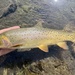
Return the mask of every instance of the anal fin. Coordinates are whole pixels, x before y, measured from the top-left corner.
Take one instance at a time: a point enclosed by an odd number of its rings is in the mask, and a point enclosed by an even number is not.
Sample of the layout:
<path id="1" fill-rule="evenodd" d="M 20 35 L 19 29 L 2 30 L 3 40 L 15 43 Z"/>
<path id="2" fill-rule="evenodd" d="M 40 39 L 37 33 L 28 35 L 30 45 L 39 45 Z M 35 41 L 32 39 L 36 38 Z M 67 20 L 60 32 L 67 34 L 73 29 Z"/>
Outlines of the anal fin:
<path id="1" fill-rule="evenodd" d="M 67 44 L 65 43 L 67 42 L 60 42 L 56 44 L 58 45 L 58 46 L 66 50 L 68 50 L 69 49 Z"/>
<path id="2" fill-rule="evenodd" d="M 41 45 L 39 46 L 38 47 L 38 48 L 45 52 L 48 52 L 48 46 L 46 45 Z"/>

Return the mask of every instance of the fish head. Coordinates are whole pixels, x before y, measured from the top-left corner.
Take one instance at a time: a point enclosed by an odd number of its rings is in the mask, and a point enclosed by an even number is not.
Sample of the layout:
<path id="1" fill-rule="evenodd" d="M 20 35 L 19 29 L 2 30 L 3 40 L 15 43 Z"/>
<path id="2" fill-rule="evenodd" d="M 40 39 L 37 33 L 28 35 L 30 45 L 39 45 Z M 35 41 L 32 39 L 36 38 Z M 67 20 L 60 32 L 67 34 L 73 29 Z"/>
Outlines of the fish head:
<path id="1" fill-rule="evenodd" d="M 11 44 L 11 43 L 8 38 L 4 35 L 0 35 L 0 48 L 10 48 Z"/>

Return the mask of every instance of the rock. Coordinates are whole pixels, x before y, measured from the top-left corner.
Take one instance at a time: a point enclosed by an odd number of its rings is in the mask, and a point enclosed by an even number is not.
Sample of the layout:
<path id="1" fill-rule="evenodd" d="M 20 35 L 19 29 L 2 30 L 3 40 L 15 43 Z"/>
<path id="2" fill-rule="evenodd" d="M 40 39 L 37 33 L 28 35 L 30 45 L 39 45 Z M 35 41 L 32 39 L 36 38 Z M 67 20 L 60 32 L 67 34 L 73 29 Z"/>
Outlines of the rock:
<path id="1" fill-rule="evenodd" d="M 5 10 L 7 11 L 4 11 L 1 17 L 0 18 L 0 19 L 9 15 L 10 14 L 15 12 L 17 8 L 17 5 L 16 4 L 12 4 Z"/>

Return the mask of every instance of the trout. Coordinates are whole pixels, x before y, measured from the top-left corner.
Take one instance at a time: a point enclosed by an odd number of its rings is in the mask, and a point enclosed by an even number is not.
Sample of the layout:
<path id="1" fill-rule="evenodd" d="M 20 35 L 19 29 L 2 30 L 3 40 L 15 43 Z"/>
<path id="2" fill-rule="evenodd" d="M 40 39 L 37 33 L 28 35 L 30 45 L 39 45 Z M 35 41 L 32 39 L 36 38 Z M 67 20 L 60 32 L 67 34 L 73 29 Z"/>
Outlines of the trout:
<path id="1" fill-rule="evenodd" d="M 33 26 L 35 27 L 22 28 L 18 29 L 10 30 L 1 34 L 0 35 L 0 48 L 6 48 L 13 49 L 17 49 L 26 48 L 24 49 L 31 48 L 38 48 L 45 52 L 48 52 L 48 45 L 55 45 L 56 44 L 60 47 L 64 49 L 68 49 L 68 47 L 66 43 L 66 41 L 70 41 L 74 42 L 75 40 L 75 32 L 71 32 L 63 30 L 59 30 L 46 28 L 42 27 L 42 23 L 40 22 L 38 22 L 37 25 Z"/>

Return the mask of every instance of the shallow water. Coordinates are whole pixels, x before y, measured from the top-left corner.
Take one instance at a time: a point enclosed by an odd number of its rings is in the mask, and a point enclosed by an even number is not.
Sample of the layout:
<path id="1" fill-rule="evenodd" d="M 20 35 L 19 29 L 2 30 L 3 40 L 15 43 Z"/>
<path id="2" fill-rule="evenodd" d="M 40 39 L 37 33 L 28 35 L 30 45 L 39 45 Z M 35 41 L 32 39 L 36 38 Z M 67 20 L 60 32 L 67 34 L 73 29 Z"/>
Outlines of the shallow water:
<path id="1" fill-rule="evenodd" d="M 0 0 L 0 16 L 2 16 L 7 10 L 11 4 L 15 4 L 17 5 L 17 9 L 13 12 L 11 12 L 7 14 L 0 19 L 0 29 L 1 29 L 17 25 L 24 28 L 27 27 L 31 27 L 37 24 L 37 20 L 42 19 L 44 21 L 43 26 L 44 27 L 55 29 L 63 29 L 70 30 L 68 29 L 74 30 L 75 28 L 75 0 L 6 0 Z M 4 56 L 6 57 L 5 62 L 1 63 L 1 70 L 0 74 L 5 73 L 2 75 L 47 75 L 45 74 L 50 75 L 74 75 L 75 73 L 75 63 L 74 59 L 71 54 L 70 51 L 62 52 L 61 53 L 61 49 L 56 46 L 52 46 L 49 50 L 50 50 L 49 53 L 45 53 L 41 51 L 38 49 L 32 49 L 31 51 L 19 52 L 15 51 L 10 53 Z M 21 51 L 20 49 L 19 51 Z M 40 67 L 39 65 L 40 63 Z M 46 67 L 47 66 L 49 67 Z"/>

